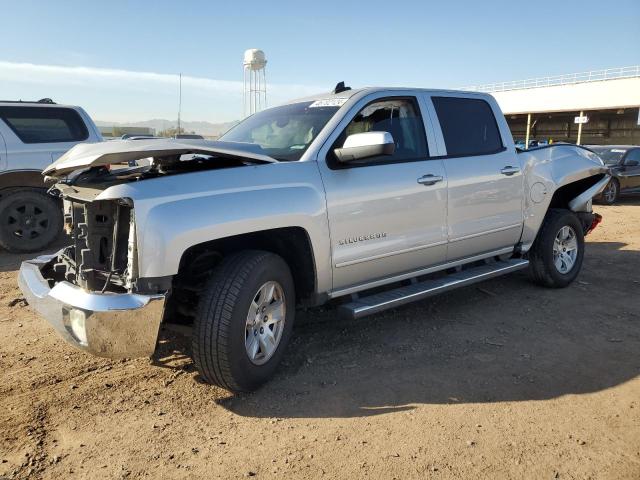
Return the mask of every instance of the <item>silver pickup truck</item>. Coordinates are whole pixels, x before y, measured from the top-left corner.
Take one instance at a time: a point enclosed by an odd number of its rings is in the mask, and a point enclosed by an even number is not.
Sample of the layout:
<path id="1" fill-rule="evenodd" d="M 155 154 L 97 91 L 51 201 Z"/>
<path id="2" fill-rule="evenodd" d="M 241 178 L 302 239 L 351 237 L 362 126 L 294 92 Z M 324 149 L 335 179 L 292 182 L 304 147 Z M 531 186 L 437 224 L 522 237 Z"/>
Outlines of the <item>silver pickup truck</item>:
<path id="1" fill-rule="evenodd" d="M 517 153 L 507 124 L 494 98 L 484 93 L 389 88 L 349 89 L 339 85 L 334 91 L 262 111 L 244 120 L 216 142 L 179 140 L 121 141 L 76 146 L 44 171 L 58 180 L 52 192 L 62 197 L 65 207 L 65 226 L 73 243 L 56 254 L 23 262 L 18 279 L 27 301 L 70 343 L 93 354 L 114 358 L 153 355 L 162 321 L 192 325 L 192 357 L 203 380 L 237 392 L 253 390 L 273 375 L 289 340 L 297 306 L 315 306 L 331 301 L 339 314 L 357 318 L 527 267 L 537 283 L 550 287 L 565 287 L 578 276 L 584 256 L 584 236 L 598 224 L 600 216 L 592 212 L 592 197 L 603 190 L 610 178 L 601 160 L 589 150 L 570 145 L 555 145 Z"/>

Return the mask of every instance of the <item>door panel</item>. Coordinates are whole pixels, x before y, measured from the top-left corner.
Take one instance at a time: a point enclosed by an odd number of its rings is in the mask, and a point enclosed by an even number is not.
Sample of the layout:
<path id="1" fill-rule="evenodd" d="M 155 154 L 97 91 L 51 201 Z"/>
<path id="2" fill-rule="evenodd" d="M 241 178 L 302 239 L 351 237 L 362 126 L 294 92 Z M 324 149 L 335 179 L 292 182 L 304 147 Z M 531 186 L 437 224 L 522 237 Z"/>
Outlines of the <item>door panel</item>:
<path id="1" fill-rule="evenodd" d="M 448 259 L 453 260 L 514 245 L 518 242 L 522 231 L 523 219 L 522 209 L 523 193 L 523 180 L 521 171 L 507 176 L 500 171 L 507 166 L 513 166 L 515 154 L 507 151 L 498 154 L 473 157 L 449 158 L 444 161 L 449 182 L 448 197 L 448 208 L 449 242 Z"/>
<path id="2" fill-rule="evenodd" d="M 424 102 L 404 90 L 396 96 L 391 94 L 373 94 L 360 100 L 340 124 L 321 151 L 318 164 L 325 187 L 332 248 L 333 290 L 354 286 L 445 262 L 446 256 L 447 232 L 446 228 L 447 182 L 443 161 L 429 158 L 429 151 L 437 150 L 429 118 L 425 111 Z M 393 155 L 364 161 L 358 164 L 336 164 L 331 155 L 332 149 L 342 145 L 347 135 L 364 131 L 388 131 L 393 136 L 396 147 Z"/>
<path id="3" fill-rule="evenodd" d="M 625 155 L 625 159 L 623 165 L 618 174 L 619 179 L 620 181 L 621 189 L 635 189 L 640 188 L 640 165 L 626 165 L 627 162 L 637 161 L 640 162 L 640 149 L 635 149 L 630 151 Z"/>
<path id="4" fill-rule="evenodd" d="M 326 191 L 331 238 L 334 275 L 334 289 L 342 288 L 444 262 L 446 258 L 446 178 L 442 160 L 426 160 L 422 161 L 338 170 L 332 170 L 321 166 L 321 172 Z M 428 187 L 418 183 L 418 179 L 429 174 L 442 177 L 443 181 Z"/>
<path id="5" fill-rule="evenodd" d="M 447 260 L 452 261 L 513 246 L 520 240 L 523 224 L 523 194 L 524 188 L 521 164 L 513 146 L 509 129 L 494 99 L 485 95 L 442 92 L 428 97 L 436 137 L 440 140 L 441 152 L 448 181 L 447 201 L 448 247 Z"/>

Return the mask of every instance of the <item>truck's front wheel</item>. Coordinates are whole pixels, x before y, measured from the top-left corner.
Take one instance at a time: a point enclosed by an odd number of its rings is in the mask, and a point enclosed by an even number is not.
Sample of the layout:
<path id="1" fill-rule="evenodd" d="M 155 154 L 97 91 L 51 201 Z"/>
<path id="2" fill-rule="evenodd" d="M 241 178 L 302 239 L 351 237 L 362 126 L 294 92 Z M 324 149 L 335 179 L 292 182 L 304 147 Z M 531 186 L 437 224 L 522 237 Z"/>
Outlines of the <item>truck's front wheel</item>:
<path id="1" fill-rule="evenodd" d="M 246 251 L 228 256 L 215 269 L 202 294 L 194 326 L 192 341 L 193 359 L 200 374 L 205 381 L 233 391 L 253 391 L 274 374 L 291 334 L 295 312 L 295 296 L 294 285 L 289 268 L 282 258 L 272 253 L 260 251 Z"/>
<path id="2" fill-rule="evenodd" d="M 577 216 L 568 210 L 560 209 L 551 209 L 547 214 L 536 239 L 529 253 L 530 269 L 534 280 L 541 285 L 553 288 L 560 288 L 568 286 L 579 274 L 582 264 L 584 252 L 584 241 L 583 228 Z"/>

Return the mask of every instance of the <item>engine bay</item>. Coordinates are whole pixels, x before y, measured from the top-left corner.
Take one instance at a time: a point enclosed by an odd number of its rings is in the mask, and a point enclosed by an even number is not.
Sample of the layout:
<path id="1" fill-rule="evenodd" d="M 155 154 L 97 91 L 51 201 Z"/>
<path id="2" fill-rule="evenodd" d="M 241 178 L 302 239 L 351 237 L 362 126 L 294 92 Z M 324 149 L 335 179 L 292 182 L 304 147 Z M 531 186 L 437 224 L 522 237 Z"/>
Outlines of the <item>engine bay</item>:
<path id="1" fill-rule="evenodd" d="M 73 243 L 64 249 L 46 273 L 46 277 L 52 282 L 64 280 L 80 286 L 90 291 L 131 291 L 133 274 L 135 269 L 135 239 L 134 216 L 132 205 L 125 200 L 118 201 L 110 200 L 87 202 L 65 199 L 65 229 L 70 234 Z"/>

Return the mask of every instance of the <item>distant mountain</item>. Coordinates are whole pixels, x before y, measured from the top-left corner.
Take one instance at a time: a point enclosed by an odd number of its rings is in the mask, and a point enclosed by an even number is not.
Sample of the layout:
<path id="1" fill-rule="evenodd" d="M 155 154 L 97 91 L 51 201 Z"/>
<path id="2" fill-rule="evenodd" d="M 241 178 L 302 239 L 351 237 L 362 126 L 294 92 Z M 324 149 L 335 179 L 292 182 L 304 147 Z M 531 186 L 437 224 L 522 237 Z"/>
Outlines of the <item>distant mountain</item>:
<path id="1" fill-rule="evenodd" d="M 181 121 L 181 127 L 187 132 L 193 132 L 205 136 L 220 136 L 228 130 L 238 122 L 236 121 L 221 123 L 213 123 L 205 121 Z M 117 126 L 121 127 L 128 126 L 153 128 L 157 132 L 170 128 L 177 128 L 177 121 L 173 120 L 155 119 L 150 120 L 134 122 L 121 122 L 95 121 L 97 126 Z"/>

